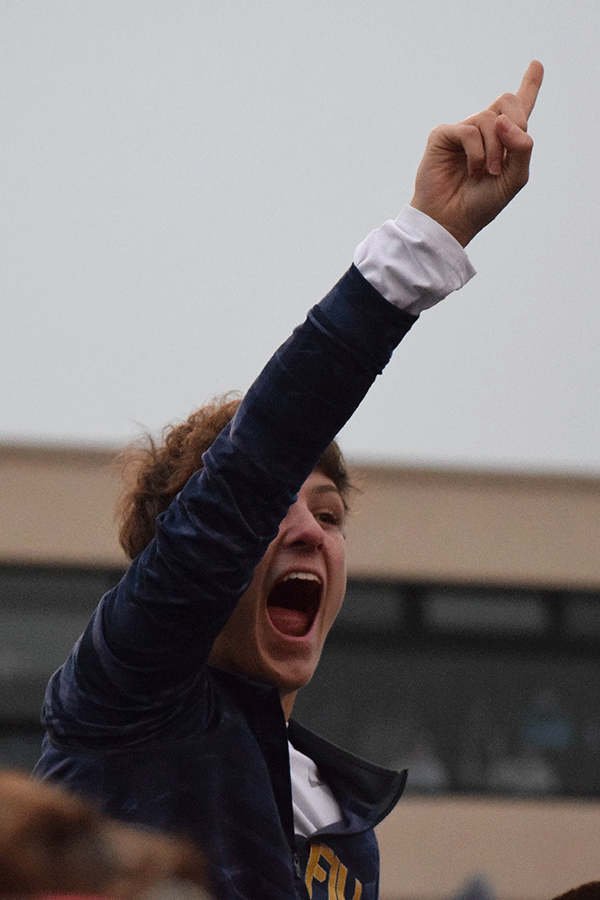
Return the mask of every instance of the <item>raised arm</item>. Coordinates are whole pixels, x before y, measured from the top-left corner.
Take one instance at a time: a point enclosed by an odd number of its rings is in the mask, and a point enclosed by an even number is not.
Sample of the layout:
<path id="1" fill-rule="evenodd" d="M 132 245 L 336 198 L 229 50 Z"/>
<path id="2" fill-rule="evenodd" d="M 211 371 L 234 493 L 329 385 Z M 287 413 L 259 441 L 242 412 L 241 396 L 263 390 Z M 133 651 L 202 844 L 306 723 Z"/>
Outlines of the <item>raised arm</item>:
<path id="1" fill-rule="evenodd" d="M 508 204 L 528 180 L 533 141 L 527 131 L 528 121 L 535 104 L 544 74 L 542 63 L 532 60 L 516 94 L 504 94 L 485 110 L 456 125 L 439 125 L 431 134 L 416 177 L 415 190 L 411 205 L 437 221 L 464 246 Z"/>
<path id="2" fill-rule="evenodd" d="M 541 78 L 541 66 L 533 63 L 517 95 L 501 97 L 490 109 L 457 126 L 440 126 L 430 139 L 418 176 L 413 209 L 407 208 L 391 227 L 373 233 L 362 245 L 358 261 L 274 355 L 245 396 L 234 418 L 203 456 L 203 464 L 157 520 L 156 536 L 132 563 L 121 583 L 106 595 L 70 659 L 53 677 L 47 693 L 45 724 L 56 740 L 89 746 L 151 732 L 187 691 L 191 694 L 214 641 L 231 614 L 299 489 L 332 439 L 355 410 L 420 312 L 462 285 L 472 273 L 462 250 L 447 232 L 464 243 L 499 212 L 526 180 L 532 143 L 525 130 Z M 389 270 L 391 258 L 394 271 L 389 295 L 374 275 Z"/>

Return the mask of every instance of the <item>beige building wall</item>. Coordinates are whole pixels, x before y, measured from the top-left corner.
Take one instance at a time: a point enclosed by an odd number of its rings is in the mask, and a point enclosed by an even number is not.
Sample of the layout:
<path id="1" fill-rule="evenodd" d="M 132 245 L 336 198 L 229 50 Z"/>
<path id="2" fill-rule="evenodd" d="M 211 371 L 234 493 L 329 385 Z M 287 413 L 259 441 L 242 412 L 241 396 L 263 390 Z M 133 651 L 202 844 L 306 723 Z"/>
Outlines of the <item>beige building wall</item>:
<path id="1" fill-rule="evenodd" d="M 362 466 L 357 469 L 365 491 L 357 500 L 348 531 L 350 575 L 413 580 L 600 590 L 600 479 Z M 600 804 L 588 802 L 408 798 L 403 801 L 379 829 L 382 857 L 382 900 L 441 900 L 449 897 L 477 872 L 486 875 L 500 900 L 546 900 L 586 880 L 600 879 Z M 0 446 L 0 562 L 112 566 L 124 563 L 116 538 L 112 509 L 120 486 L 112 468 L 112 452 Z"/>
<path id="2" fill-rule="evenodd" d="M 362 467 L 357 470 L 365 491 L 358 501 L 350 536 L 350 563 L 353 574 L 407 579 L 597 589 L 600 585 L 600 479 L 544 475 L 506 474 L 470 471 L 442 471 L 401 468 Z"/>
<path id="3" fill-rule="evenodd" d="M 432 581 L 489 583 L 600 589 L 600 478 L 361 466 L 354 467 L 363 490 L 356 498 L 348 530 L 349 570 L 351 575 Z M 0 446 L 0 560 L 9 561 L 111 565 L 123 563 L 112 514 L 120 486 L 111 451 Z"/>
<path id="4" fill-rule="evenodd" d="M 105 451 L 37 448 L 0 445 L 0 561 L 13 562 L 109 566 L 124 564 L 124 558 L 118 546 L 114 521 L 114 509 L 119 490 L 119 483 L 113 464 L 115 453 Z"/>

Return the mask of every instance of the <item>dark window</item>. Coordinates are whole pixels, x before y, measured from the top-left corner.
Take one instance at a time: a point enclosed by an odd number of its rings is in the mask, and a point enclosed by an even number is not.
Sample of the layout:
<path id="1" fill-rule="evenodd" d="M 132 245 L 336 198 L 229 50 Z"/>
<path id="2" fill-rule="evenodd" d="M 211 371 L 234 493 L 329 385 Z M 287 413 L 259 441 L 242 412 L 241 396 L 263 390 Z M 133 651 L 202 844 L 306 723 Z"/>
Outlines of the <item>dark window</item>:
<path id="1" fill-rule="evenodd" d="M 310 685 L 298 697 L 294 715 L 332 740 L 382 765 L 409 768 L 408 790 L 423 793 L 459 792 L 532 796 L 600 796 L 600 689 L 600 595 L 479 587 L 412 585 L 385 586 L 388 605 L 395 591 L 397 614 L 388 607 L 378 629 L 376 614 L 362 631 L 349 625 L 353 617 L 347 613 L 336 622 L 318 670 Z M 354 582 L 347 600 L 363 609 L 369 604 L 359 596 L 363 590 L 370 599 L 376 595 L 377 586 Z"/>
<path id="2" fill-rule="evenodd" d="M 52 672 L 62 664 L 87 623 L 92 612 L 104 592 L 117 581 L 121 573 L 111 570 L 82 570 L 78 568 L 0 566 L 0 765 L 30 769 L 39 755 L 39 746 L 43 733 L 39 721 L 46 684 Z"/>
<path id="3" fill-rule="evenodd" d="M 348 749 L 383 765 L 409 768 L 408 791 L 507 794 L 525 796 L 600 796 L 600 601 L 600 593 L 521 590 L 487 586 L 428 585 L 358 580 L 349 583 L 347 596 L 313 681 L 297 698 L 295 717 Z M 103 593 L 118 581 L 121 571 L 72 568 L 0 566 L 0 765 L 30 769 L 37 758 L 42 734 L 39 718 L 47 678 L 65 659 Z"/>
<path id="4" fill-rule="evenodd" d="M 434 631 L 478 635 L 519 636 L 542 635 L 550 626 L 548 611 L 542 597 L 535 592 L 467 589 L 449 589 L 440 588 L 426 590 L 423 595 L 423 611 L 425 623 Z"/>

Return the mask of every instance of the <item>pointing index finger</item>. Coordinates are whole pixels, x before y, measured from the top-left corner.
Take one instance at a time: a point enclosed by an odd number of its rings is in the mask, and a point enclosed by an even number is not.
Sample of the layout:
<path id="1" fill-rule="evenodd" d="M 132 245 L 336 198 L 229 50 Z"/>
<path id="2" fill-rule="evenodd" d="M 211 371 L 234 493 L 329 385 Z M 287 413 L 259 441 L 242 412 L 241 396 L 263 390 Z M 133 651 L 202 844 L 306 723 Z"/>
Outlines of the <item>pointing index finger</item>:
<path id="1" fill-rule="evenodd" d="M 519 88 L 515 94 L 521 101 L 526 116 L 528 119 L 534 107 L 543 78 L 544 72 L 543 66 L 539 61 L 535 60 L 530 63 Z"/>

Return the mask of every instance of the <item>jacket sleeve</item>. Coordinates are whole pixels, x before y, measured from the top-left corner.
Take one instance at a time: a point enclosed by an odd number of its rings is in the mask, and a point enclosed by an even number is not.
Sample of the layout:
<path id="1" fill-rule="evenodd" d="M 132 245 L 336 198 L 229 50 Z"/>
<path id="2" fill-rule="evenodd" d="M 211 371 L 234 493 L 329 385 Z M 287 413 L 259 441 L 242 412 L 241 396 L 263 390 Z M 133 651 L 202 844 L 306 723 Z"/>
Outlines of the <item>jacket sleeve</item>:
<path id="1" fill-rule="evenodd" d="M 330 442 L 354 411 L 416 318 L 387 303 L 353 265 L 328 295 L 308 313 L 307 319 L 275 353 L 246 395 L 235 417 L 204 456 L 204 468 L 196 473 L 157 522 L 156 537 L 131 564 L 120 583 L 104 597 L 74 651 L 48 685 L 43 719 L 50 733 L 62 739 L 75 732 L 92 737 L 115 727 L 151 727 L 151 722 L 176 705 L 197 684 L 213 642 L 237 603 L 295 495 Z"/>

